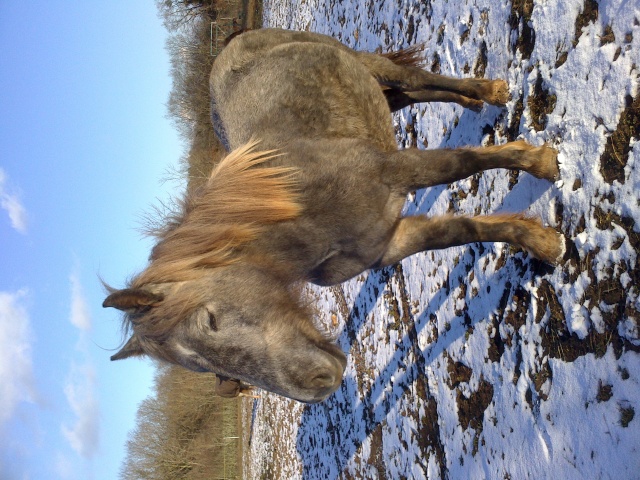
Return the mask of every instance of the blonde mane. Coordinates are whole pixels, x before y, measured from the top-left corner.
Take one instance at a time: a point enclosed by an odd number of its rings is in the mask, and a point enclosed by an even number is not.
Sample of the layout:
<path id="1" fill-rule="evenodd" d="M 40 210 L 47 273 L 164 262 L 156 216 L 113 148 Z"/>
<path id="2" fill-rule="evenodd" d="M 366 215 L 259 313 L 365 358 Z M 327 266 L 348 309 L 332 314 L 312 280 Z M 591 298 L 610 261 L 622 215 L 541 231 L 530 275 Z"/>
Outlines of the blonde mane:
<path id="1" fill-rule="evenodd" d="M 169 217 L 166 227 L 153 233 L 160 239 L 153 250 L 149 267 L 131 281 L 131 288 L 139 288 L 145 285 L 192 280 L 201 277 L 206 269 L 230 264 L 237 260 L 235 253 L 242 246 L 254 239 L 268 224 L 293 219 L 301 213 L 301 207 L 297 200 L 294 176 L 296 169 L 289 167 L 267 167 L 261 165 L 279 155 L 274 151 L 255 151 L 259 141 L 253 139 L 226 156 L 213 170 L 205 185 L 193 195 L 187 195 L 181 203 L 181 211 Z"/>

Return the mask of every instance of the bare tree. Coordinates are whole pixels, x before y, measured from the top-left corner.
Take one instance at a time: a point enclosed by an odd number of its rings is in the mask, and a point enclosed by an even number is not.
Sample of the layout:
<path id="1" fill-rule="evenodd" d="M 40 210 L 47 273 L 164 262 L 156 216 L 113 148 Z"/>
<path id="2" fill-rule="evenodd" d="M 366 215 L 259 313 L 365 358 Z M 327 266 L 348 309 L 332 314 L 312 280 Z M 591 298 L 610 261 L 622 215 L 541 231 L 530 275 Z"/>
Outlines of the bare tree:
<path id="1" fill-rule="evenodd" d="M 237 436 L 237 400 L 225 399 L 215 396 L 215 376 L 211 374 L 197 374 L 177 367 L 158 365 L 154 385 L 154 395 L 144 400 L 138 410 L 136 427 L 131 433 L 127 442 L 127 454 L 120 473 L 120 478 L 126 480 L 160 480 L 192 478 L 224 478 L 225 473 L 230 477 L 235 474 L 236 445 L 224 441 L 225 437 Z"/>
<path id="2" fill-rule="evenodd" d="M 217 15 L 217 7 L 219 2 L 216 0 L 156 0 L 156 5 L 165 26 L 169 31 L 177 31 L 199 18 L 205 18 L 213 21 Z"/>

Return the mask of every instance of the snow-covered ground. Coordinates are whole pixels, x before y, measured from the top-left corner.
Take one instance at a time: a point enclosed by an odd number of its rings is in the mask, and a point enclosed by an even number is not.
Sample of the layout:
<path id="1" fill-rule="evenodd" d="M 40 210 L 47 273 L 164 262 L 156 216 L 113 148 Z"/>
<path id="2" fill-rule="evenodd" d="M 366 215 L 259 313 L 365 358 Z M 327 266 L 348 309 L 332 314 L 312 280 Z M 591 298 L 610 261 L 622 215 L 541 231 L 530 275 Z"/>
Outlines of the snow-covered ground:
<path id="1" fill-rule="evenodd" d="M 528 211 L 566 234 L 567 252 L 558 269 L 550 268 L 503 244 L 481 244 L 415 255 L 394 268 L 371 272 L 338 287 L 309 289 L 317 301 L 320 320 L 335 333 L 350 359 L 341 389 L 322 405 L 306 406 L 269 394 L 249 405 L 245 427 L 250 434 L 244 458 L 246 478 L 512 478 L 640 478 L 640 265 L 638 257 L 640 246 L 640 5 L 637 0 L 517 0 L 397 1 L 365 0 L 264 0 L 265 25 L 326 33 L 357 49 L 385 52 L 424 42 L 425 68 L 452 76 L 502 78 L 509 82 L 511 99 L 505 109 L 487 106 L 478 114 L 449 104 L 418 105 L 394 115 L 399 145 L 429 148 L 502 143 L 519 137 L 537 145 L 547 142 L 558 148 L 562 179 L 554 184 L 509 171 L 490 171 L 456 184 L 417 192 L 407 201 L 406 214 L 477 214 L 481 212 Z"/>

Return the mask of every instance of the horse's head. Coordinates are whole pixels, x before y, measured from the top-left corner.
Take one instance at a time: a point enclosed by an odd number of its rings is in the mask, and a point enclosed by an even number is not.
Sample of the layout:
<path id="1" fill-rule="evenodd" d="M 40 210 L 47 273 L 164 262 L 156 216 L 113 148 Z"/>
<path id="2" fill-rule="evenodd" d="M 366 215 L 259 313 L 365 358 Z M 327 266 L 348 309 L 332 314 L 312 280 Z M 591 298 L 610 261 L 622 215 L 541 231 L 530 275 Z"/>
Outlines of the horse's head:
<path id="1" fill-rule="evenodd" d="M 180 282 L 149 285 L 112 292 L 102 305 L 106 307 L 114 307 L 124 311 L 133 331 L 131 338 L 119 352 L 112 356 L 112 361 L 145 354 L 175 363 L 194 371 L 210 372 L 237 379 L 275 393 L 304 402 L 318 402 L 324 400 L 339 387 L 346 364 L 346 357 L 339 348 L 318 331 L 306 310 L 297 303 L 287 288 L 265 271 L 255 267 L 237 264 L 213 269 L 199 279 Z"/>

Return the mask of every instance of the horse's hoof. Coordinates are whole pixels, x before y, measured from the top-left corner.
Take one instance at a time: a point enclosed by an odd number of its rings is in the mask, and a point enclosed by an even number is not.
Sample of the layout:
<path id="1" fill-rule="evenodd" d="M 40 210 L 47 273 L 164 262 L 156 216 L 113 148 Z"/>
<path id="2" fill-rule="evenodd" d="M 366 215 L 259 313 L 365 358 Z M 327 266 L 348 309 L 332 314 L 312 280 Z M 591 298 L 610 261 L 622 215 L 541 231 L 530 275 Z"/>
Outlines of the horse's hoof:
<path id="1" fill-rule="evenodd" d="M 532 167 L 527 171 L 538 178 L 549 180 L 552 182 L 559 180 L 560 174 L 557 159 L 558 153 L 556 149 L 545 145 L 543 146 L 535 148 L 530 152 L 536 156 L 536 160 Z"/>
<path id="2" fill-rule="evenodd" d="M 504 106 L 509 100 L 509 88 L 507 82 L 503 80 L 495 80 L 490 82 L 490 86 L 487 93 L 484 98 L 484 101 L 492 105 L 499 106 Z"/>

